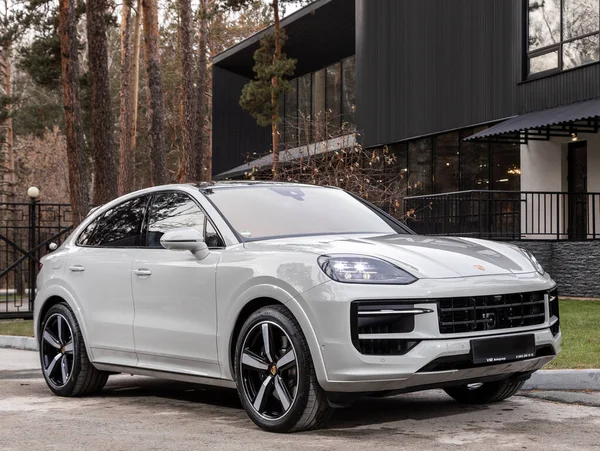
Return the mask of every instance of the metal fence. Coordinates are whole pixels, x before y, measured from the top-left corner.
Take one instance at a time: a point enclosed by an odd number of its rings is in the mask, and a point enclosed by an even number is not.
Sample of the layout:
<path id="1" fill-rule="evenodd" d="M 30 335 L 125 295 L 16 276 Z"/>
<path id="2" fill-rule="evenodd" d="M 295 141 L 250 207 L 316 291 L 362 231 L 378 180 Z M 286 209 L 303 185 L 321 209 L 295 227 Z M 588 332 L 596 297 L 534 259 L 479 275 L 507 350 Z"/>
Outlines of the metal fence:
<path id="1" fill-rule="evenodd" d="M 428 235 L 466 236 L 490 239 L 508 239 L 513 240 L 528 239 L 577 240 L 591 240 L 600 239 L 600 193 L 535 192 L 515 191 L 493 191 L 467 191 L 430 195 L 405 197 L 405 206 L 408 224 L 416 233 Z"/>
<path id="2" fill-rule="evenodd" d="M 70 205 L 60 204 L 49 204 L 33 201 L 29 203 L 0 203 L 0 318 L 30 318 L 33 313 L 33 306 L 36 290 L 35 284 L 40 262 L 40 258 L 48 252 L 48 245 L 53 242 L 60 244 L 67 236 L 72 227 L 71 210 Z"/>

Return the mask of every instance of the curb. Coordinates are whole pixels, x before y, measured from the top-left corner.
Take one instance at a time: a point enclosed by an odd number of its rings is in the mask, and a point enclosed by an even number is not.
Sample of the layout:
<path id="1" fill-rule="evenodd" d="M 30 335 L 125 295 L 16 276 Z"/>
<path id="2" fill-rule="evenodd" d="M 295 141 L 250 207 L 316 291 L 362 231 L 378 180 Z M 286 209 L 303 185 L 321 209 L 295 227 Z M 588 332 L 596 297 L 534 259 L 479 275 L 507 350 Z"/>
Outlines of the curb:
<path id="1" fill-rule="evenodd" d="M 32 337 L 0 335 L 0 348 L 5 348 L 21 350 L 36 351 L 38 350 L 38 347 L 36 339 Z"/>
<path id="2" fill-rule="evenodd" d="M 582 370 L 544 370 L 538 371 L 532 375 L 522 388 L 522 390 L 600 390 L 600 369 L 586 369 Z"/>
<path id="3" fill-rule="evenodd" d="M 546 391 L 553 390 L 589 390 L 600 391 L 600 369 L 585 369 L 581 370 L 541 370 L 534 373 L 531 377 L 524 385 L 521 390 L 525 391 L 538 390 L 542 390 Z M 0 348 L 8 348 L 21 350 L 38 351 L 37 341 L 32 337 L 0 335 Z"/>

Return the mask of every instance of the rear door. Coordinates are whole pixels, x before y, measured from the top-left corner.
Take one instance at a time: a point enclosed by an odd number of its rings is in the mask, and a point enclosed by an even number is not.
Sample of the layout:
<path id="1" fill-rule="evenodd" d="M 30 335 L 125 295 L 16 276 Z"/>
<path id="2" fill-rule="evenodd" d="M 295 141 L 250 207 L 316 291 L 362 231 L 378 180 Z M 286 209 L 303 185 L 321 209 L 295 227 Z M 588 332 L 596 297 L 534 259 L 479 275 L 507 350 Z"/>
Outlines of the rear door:
<path id="1" fill-rule="evenodd" d="M 147 248 L 137 250 L 132 268 L 133 274 L 132 284 L 135 307 L 134 333 L 137 353 L 140 367 L 167 371 L 192 373 L 209 377 L 220 377 L 216 341 L 216 300 L 215 285 L 216 267 L 221 254 L 222 240 L 198 203 L 187 193 L 176 191 L 156 193 L 149 209 L 147 224 Z M 195 227 L 203 234 L 211 252 L 205 259 L 198 261 L 191 252 L 166 250 L 160 244 L 160 238 L 165 232 L 184 227 Z"/>
<path id="2" fill-rule="evenodd" d="M 132 330 L 134 314 L 134 308 L 131 290 L 131 266 L 136 248 L 143 244 L 145 238 L 142 233 L 142 225 L 149 196 L 142 196 L 125 202 L 109 210 L 88 226 L 78 238 L 75 250 L 68 256 L 67 267 L 67 280 L 80 303 L 85 323 L 88 343 L 92 350 L 94 361 L 125 365 L 136 365 L 137 361 Z"/>

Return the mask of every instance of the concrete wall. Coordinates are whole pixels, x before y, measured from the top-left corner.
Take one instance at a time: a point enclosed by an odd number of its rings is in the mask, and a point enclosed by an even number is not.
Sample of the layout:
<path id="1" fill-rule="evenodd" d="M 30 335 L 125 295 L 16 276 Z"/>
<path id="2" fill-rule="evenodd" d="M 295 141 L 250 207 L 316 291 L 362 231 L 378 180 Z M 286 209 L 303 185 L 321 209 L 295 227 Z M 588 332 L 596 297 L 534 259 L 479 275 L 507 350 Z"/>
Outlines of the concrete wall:
<path id="1" fill-rule="evenodd" d="M 511 243 L 527 249 L 534 254 L 544 268 L 558 284 L 559 295 L 563 297 L 567 296 L 600 298 L 600 241 L 558 241 L 524 240 Z"/>

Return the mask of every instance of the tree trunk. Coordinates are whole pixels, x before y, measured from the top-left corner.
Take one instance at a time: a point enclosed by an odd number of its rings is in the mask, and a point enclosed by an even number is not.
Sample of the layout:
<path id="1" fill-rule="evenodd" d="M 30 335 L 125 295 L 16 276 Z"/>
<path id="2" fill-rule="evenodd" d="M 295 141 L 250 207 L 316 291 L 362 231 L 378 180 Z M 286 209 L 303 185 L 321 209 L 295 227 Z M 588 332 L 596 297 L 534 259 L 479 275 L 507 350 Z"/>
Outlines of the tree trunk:
<path id="1" fill-rule="evenodd" d="M 272 142 L 273 164 L 272 173 L 273 171 L 273 180 L 279 180 L 279 98 L 277 91 L 279 84 L 279 80 L 277 76 L 273 76 L 272 81 L 273 88 L 272 90 L 271 101 L 273 109 L 272 126 Z M 274 63 L 280 60 L 282 52 L 281 33 L 279 14 L 278 0 L 273 0 L 273 5 L 275 36 L 275 51 L 273 59 Z"/>
<path id="2" fill-rule="evenodd" d="M 120 196 L 135 190 L 135 185 L 134 176 L 135 166 L 134 150 L 132 144 L 132 130 L 133 126 L 132 119 L 132 100 L 133 96 L 132 87 L 132 49 L 130 43 L 132 21 L 130 0 L 124 0 L 122 7 L 121 36 L 121 68 L 120 91 L 120 159 L 118 189 Z"/>
<path id="3" fill-rule="evenodd" d="M 139 93 L 139 77 L 140 55 L 141 39 L 142 9 L 141 0 L 138 0 L 135 19 L 133 45 L 132 79 L 132 85 L 131 89 L 132 93 L 132 116 L 131 120 L 132 124 L 131 133 L 131 144 L 134 154 L 134 165 L 135 163 L 135 153 L 137 145 L 137 123 L 138 115 Z M 135 187 L 135 174 L 134 172 L 133 182 Z"/>
<path id="4" fill-rule="evenodd" d="M 196 137 L 196 148 L 199 152 L 199 156 L 196 162 L 196 176 L 198 181 L 210 181 L 212 178 L 212 150 L 205 125 L 207 122 L 207 116 L 209 112 L 207 90 L 210 91 L 207 86 L 208 76 L 208 28 L 209 16 L 212 5 L 208 4 L 210 0 L 200 0 L 200 20 L 199 39 L 198 60 L 197 101 L 195 122 L 199 130 Z"/>
<path id="5" fill-rule="evenodd" d="M 168 180 L 165 146 L 164 119 L 163 94 L 158 37 L 158 21 L 157 0 L 142 0 L 144 29 L 144 35 L 150 111 L 149 112 L 149 133 L 152 179 L 153 185 L 159 185 L 166 184 Z"/>
<path id="6" fill-rule="evenodd" d="M 61 60 L 63 99 L 65 115 L 65 130 L 67 149 L 67 155 L 69 167 L 69 182 L 72 211 L 73 225 L 78 225 L 85 217 L 88 212 L 88 186 L 86 174 L 86 167 L 81 119 L 81 112 L 79 94 L 79 77 L 77 27 L 76 0 L 60 0 L 59 7 L 59 29 L 61 48 Z"/>
<path id="7" fill-rule="evenodd" d="M 182 147 L 179 172 L 179 182 L 189 182 L 197 180 L 195 172 L 198 147 L 196 147 L 197 140 L 196 135 L 201 134 L 201 124 L 195 123 L 196 97 L 196 91 L 194 88 L 194 60 L 192 38 L 192 9 L 190 0 L 179 0 L 180 14 L 180 25 L 179 29 L 180 45 L 181 71 L 181 115 Z"/>
<path id="8" fill-rule="evenodd" d="M 0 188 L 0 194 L 4 191 L 5 197 L 8 202 L 15 202 L 15 177 L 15 162 L 13 148 L 13 133 L 12 106 L 10 103 L 5 106 L 7 115 L 2 124 L 4 131 L 4 143 L 6 160 L 5 165 L 4 183 Z M 11 60 L 12 48 L 12 44 L 9 40 L 2 48 L 2 57 L 0 61 L 2 72 L 2 82 L 5 96 L 10 100 L 12 96 L 12 79 L 11 74 L 12 64 Z M 5 18 L 8 16 L 8 8 L 6 4 Z"/>
<path id="9" fill-rule="evenodd" d="M 118 196 L 118 178 L 116 159 L 113 138 L 113 119 L 110 101 L 108 66 L 107 33 L 106 18 L 108 6 L 108 0 L 86 0 L 87 25 L 88 53 L 91 94 L 93 155 L 94 163 L 94 203 L 103 204 Z"/>

